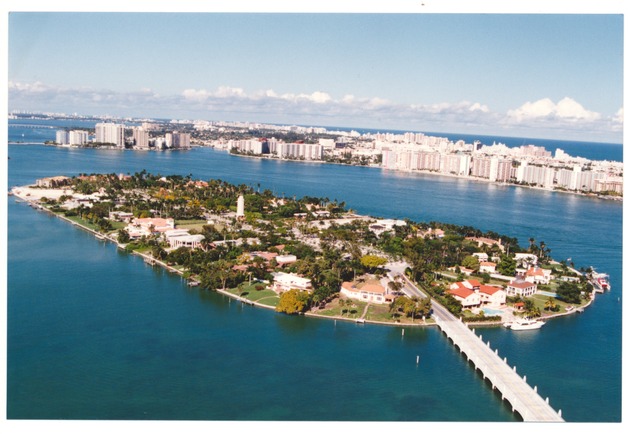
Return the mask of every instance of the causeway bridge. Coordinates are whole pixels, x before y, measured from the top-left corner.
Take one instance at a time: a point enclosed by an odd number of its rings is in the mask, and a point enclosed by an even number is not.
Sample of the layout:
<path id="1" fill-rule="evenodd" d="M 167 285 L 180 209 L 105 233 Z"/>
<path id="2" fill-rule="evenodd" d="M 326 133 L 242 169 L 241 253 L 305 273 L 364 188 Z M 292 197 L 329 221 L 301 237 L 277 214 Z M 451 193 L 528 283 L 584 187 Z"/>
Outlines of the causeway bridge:
<path id="1" fill-rule="evenodd" d="M 521 377 L 516 371 L 516 367 L 510 367 L 505 358 L 501 359 L 497 350 L 491 350 L 489 342 L 483 343 L 482 336 L 478 336 L 469 327 L 438 303 L 432 302 L 433 317 L 441 330 L 480 372 L 485 380 L 489 380 L 493 389 L 497 389 L 501 393 L 502 399 L 506 400 L 511 404 L 513 412 L 517 412 L 524 421 L 541 422 L 564 422 L 560 409 L 557 413 L 550 405 L 548 398 L 544 399 L 537 393 L 537 387 L 533 388 L 526 383 L 526 376 Z M 402 274 L 401 275 L 406 284 L 404 291 L 416 296 L 427 297 L 417 287 Z"/>

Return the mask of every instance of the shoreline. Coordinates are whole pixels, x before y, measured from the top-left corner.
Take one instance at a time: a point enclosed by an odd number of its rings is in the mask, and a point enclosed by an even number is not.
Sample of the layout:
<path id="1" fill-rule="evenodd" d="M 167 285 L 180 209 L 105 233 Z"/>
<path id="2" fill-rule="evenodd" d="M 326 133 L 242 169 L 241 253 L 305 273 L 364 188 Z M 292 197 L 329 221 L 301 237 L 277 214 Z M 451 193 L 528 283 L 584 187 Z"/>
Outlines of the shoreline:
<path id="1" fill-rule="evenodd" d="M 495 182 L 484 178 L 472 177 L 468 175 L 460 175 L 424 170 L 400 169 L 389 169 L 381 166 L 348 164 L 318 160 L 303 160 L 274 158 L 261 155 L 234 154 L 227 150 L 207 145 L 192 145 L 188 148 L 168 149 L 124 149 L 108 147 L 89 147 L 77 145 L 65 145 L 49 144 L 37 142 L 22 143 L 16 142 L 8 142 L 9 145 L 16 145 L 20 146 L 37 145 L 68 149 L 90 149 L 120 151 L 134 151 L 153 152 L 176 151 L 189 151 L 195 148 L 207 148 L 228 153 L 231 156 L 242 157 L 260 160 L 297 163 L 318 164 L 326 164 L 350 167 L 359 167 L 375 169 L 380 169 L 385 172 L 418 175 L 441 176 L 453 179 L 460 179 L 469 182 L 479 182 L 500 187 L 517 187 L 544 192 L 556 193 L 560 193 L 589 198 L 599 199 L 619 202 L 623 202 L 623 196 L 604 196 L 591 193 L 587 193 L 518 184 L 506 182 Z"/>
<path id="2" fill-rule="evenodd" d="M 376 169 L 380 169 L 384 172 L 398 173 L 416 175 L 442 176 L 453 179 L 459 179 L 471 182 L 480 182 L 488 185 L 492 185 L 502 187 L 518 187 L 545 192 L 557 193 L 561 193 L 578 196 L 605 200 L 609 200 L 623 202 L 623 196 L 603 196 L 591 193 L 587 193 L 534 186 L 505 182 L 495 182 L 488 179 L 466 175 L 461 175 L 437 172 L 428 170 L 398 169 L 391 169 L 373 165 L 365 165 L 347 164 L 335 162 L 329 162 L 321 160 L 303 160 L 275 158 L 270 156 L 258 155 L 251 155 L 232 153 L 228 150 L 216 148 L 213 146 L 198 146 L 203 147 L 211 148 L 215 150 L 227 152 L 231 156 L 242 157 L 263 160 L 286 162 L 304 163 L 325 164 L 350 167 L 360 167 Z"/>
<path id="3" fill-rule="evenodd" d="M 124 250 L 126 245 L 118 242 L 115 238 L 92 229 L 55 212 L 38 203 L 39 199 L 27 197 L 30 193 L 24 194 L 24 191 L 43 190 L 33 185 L 29 186 L 14 187 L 8 193 L 15 197 L 17 202 L 21 201 L 38 210 L 44 211 L 48 214 L 59 218 L 94 235 L 98 240 L 109 241 L 115 244 L 118 249 Z M 379 321 L 360 318 L 350 318 L 339 316 L 322 315 L 315 312 L 308 311 L 300 314 L 306 317 L 353 322 L 360 324 L 369 324 L 400 327 L 432 327 L 438 325 L 435 323 L 404 323 Z M 177 274 L 187 282 L 189 287 L 191 282 L 199 282 L 192 278 L 184 279 L 184 272 L 173 267 L 147 253 L 132 251 L 131 254 L 142 257 L 145 263 L 152 265 L 157 264 L 168 272 Z M 218 293 L 249 305 L 275 311 L 275 307 L 252 301 L 222 289 L 217 288 L 211 290 Z M 540 317 L 539 319 L 545 321 L 578 313 L 580 309 L 588 308 L 594 301 L 596 297 L 594 289 L 590 298 L 586 304 L 572 310 Z M 477 322 L 464 322 L 468 328 L 485 327 L 495 327 L 502 326 L 504 322 L 503 317 L 500 321 Z M 49 191 L 56 189 L 45 189 Z"/>

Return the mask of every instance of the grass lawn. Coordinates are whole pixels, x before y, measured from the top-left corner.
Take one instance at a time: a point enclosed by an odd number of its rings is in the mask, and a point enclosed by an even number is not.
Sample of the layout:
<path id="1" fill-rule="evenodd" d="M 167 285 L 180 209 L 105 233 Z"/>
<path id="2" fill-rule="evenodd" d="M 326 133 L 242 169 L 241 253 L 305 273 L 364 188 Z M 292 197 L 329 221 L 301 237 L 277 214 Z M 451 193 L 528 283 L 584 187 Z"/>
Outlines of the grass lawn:
<path id="1" fill-rule="evenodd" d="M 111 232 L 116 232 L 120 229 L 122 229 L 126 227 L 128 223 L 115 221 L 110 220 L 111 225 L 112 227 Z"/>
<path id="2" fill-rule="evenodd" d="M 230 288 L 226 290 L 233 294 L 244 298 L 251 301 L 260 303 L 269 306 L 275 307 L 279 301 L 279 297 L 274 291 L 270 289 L 256 290 L 256 285 L 259 285 L 261 283 L 254 283 L 251 285 L 246 285 L 236 288 Z"/>
<path id="3" fill-rule="evenodd" d="M 84 220 L 77 216 L 72 216 L 70 217 L 66 217 L 66 218 L 79 224 L 95 231 L 99 231 L 99 230 L 98 226 L 88 221 Z M 60 214 L 63 216 L 63 213 Z"/>
<path id="4" fill-rule="evenodd" d="M 586 304 L 587 300 L 582 299 L 579 304 L 571 303 L 567 303 L 558 299 L 554 299 L 555 303 L 560 308 L 557 312 L 545 310 L 545 304 L 549 298 L 549 296 L 541 294 L 536 294 L 530 297 L 530 298 L 534 303 L 535 306 L 539 308 L 542 315 L 549 314 L 553 314 L 562 313 L 566 312 L 566 307 L 571 306 L 579 307 Z"/>
<path id="5" fill-rule="evenodd" d="M 203 226 L 208 224 L 206 220 L 179 220 L 175 222 L 178 229 L 190 229 L 188 230 L 194 229 L 200 232 L 203 230 Z"/>
<path id="6" fill-rule="evenodd" d="M 353 306 L 343 306 L 343 309 L 339 304 L 339 299 L 337 298 L 332 301 L 328 303 L 325 308 L 317 311 L 315 313 L 325 316 L 337 316 L 346 318 L 355 319 L 359 318 L 363 312 L 367 303 L 355 301 Z"/>

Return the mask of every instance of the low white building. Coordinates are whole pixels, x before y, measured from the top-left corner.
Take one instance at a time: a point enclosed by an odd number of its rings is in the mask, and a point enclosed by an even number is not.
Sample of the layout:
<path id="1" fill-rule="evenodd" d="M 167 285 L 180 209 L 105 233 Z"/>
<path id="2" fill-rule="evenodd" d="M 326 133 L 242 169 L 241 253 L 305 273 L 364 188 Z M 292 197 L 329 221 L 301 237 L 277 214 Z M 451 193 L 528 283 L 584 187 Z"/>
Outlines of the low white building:
<path id="1" fill-rule="evenodd" d="M 497 264 L 493 262 L 483 261 L 485 262 L 480 262 L 480 266 L 479 271 L 481 273 L 496 273 L 496 268 Z"/>
<path id="2" fill-rule="evenodd" d="M 276 255 L 275 259 L 279 266 L 280 265 L 285 265 L 293 263 L 297 261 L 297 257 L 294 255 Z"/>
<path id="3" fill-rule="evenodd" d="M 536 255 L 535 254 L 527 253 L 516 253 L 514 257 L 518 267 L 528 267 L 532 265 L 536 265 L 538 259 Z"/>
<path id="4" fill-rule="evenodd" d="M 292 289 L 296 289 L 309 292 L 313 290 L 311 281 L 310 279 L 301 277 L 291 273 L 278 272 L 273 274 L 274 278 L 272 288 L 275 292 L 279 294 L 283 292 L 288 291 Z"/>
<path id="5" fill-rule="evenodd" d="M 171 247 L 175 248 L 184 247 L 193 249 L 201 247 L 202 242 L 205 238 L 203 235 L 199 234 L 192 235 L 188 234 L 189 235 L 182 235 L 169 238 L 169 243 Z"/>

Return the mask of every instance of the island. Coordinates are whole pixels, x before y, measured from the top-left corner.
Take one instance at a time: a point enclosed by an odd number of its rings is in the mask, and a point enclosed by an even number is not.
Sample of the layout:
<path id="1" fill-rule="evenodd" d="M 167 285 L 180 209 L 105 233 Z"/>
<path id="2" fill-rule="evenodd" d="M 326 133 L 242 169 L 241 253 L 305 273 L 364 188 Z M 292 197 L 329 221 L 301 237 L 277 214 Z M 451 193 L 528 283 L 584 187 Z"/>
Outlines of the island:
<path id="1" fill-rule="evenodd" d="M 38 179 L 35 185 L 13 187 L 9 194 L 36 209 L 51 213 L 94 234 L 98 239 L 115 242 L 120 250 L 142 256 L 147 264 L 162 267 L 185 278 L 190 286 L 222 293 L 243 303 L 273 309 L 279 312 L 363 323 L 412 326 L 435 326 L 434 309 L 444 307 L 464 323 L 487 326 L 526 326 L 524 320 L 543 320 L 580 312 L 594 301 L 596 294 L 610 289 L 606 274 L 552 258 L 546 243 L 530 237 L 528 246 L 519 246 L 517 239 L 489 231 L 446 223 L 388 219 L 356 214 L 345 202 L 315 197 L 278 197 L 259 186 L 233 185 L 217 179 L 201 180 L 179 175 L 161 176 L 142 171 L 134 174 L 85 174 Z"/>

